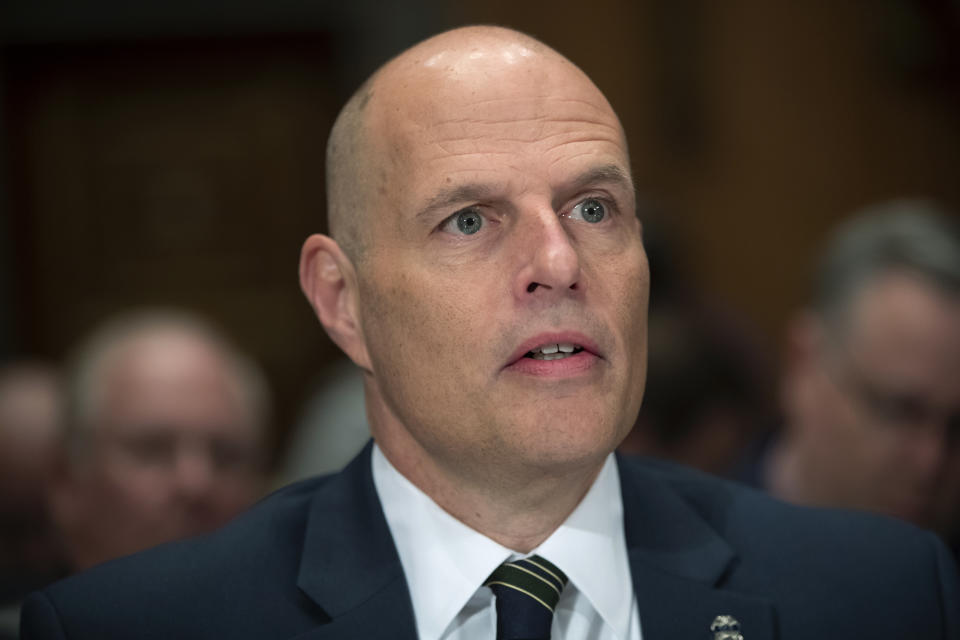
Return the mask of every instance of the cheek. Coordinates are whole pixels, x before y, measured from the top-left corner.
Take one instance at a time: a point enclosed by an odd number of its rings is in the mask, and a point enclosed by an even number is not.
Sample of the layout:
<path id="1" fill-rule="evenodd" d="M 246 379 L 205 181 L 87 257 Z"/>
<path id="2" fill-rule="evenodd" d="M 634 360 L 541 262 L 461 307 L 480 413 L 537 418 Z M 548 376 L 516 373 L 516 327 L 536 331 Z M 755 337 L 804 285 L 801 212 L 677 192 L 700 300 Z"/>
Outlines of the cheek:
<path id="1" fill-rule="evenodd" d="M 248 484 L 237 486 L 225 486 L 216 491 L 211 502 L 211 506 L 219 511 L 221 515 L 229 516 L 245 508 L 253 503 L 255 492 L 252 486 Z"/>
<path id="2" fill-rule="evenodd" d="M 483 329 L 497 305 L 498 283 L 501 278 L 477 269 L 460 269 L 418 264 L 408 258 L 399 257 L 389 261 L 396 265 L 409 265 L 388 269 L 381 265 L 365 279 L 366 285 L 361 285 L 361 304 L 365 307 L 362 313 L 367 341 L 378 350 L 388 349 L 405 361 L 417 364 L 428 362 L 439 365 L 449 360 L 451 351 L 465 351 L 484 343 Z"/>
<path id="3" fill-rule="evenodd" d="M 432 277 L 412 277 L 408 275 L 399 275 L 385 282 L 380 280 L 375 287 L 366 288 L 361 292 L 364 334 L 377 379 L 390 380 L 397 391 L 407 397 L 404 404 L 411 405 L 427 401 L 426 397 L 448 394 L 469 373 L 471 358 L 476 357 L 475 348 L 485 342 L 481 334 L 484 330 L 483 305 L 478 303 L 480 289 L 458 282 Z"/>
<path id="4" fill-rule="evenodd" d="M 647 323 L 649 281 L 647 273 L 641 273 L 641 291 L 632 304 L 625 310 L 626 314 L 625 319 L 628 324 L 627 331 L 632 344 L 628 346 L 629 357 L 633 360 L 629 364 L 630 375 L 626 392 L 633 412 L 630 422 L 631 428 L 639 410 L 646 382 L 648 346 Z"/>
<path id="5" fill-rule="evenodd" d="M 260 490 L 260 482 L 254 472 L 237 471 L 239 472 L 224 472 L 214 473 L 211 480 L 211 494 L 220 502 L 227 504 L 245 506 L 255 500 Z"/>
<path id="6" fill-rule="evenodd" d="M 615 320 L 621 328 L 625 343 L 625 351 L 632 360 L 632 369 L 645 378 L 647 345 L 647 320 L 650 278 L 645 254 L 640 250 L 639 255 L 631 257 L 619 271 L 602 275 L 613 282 L 623 283 L 618 287 L 610 291 L 611 306 L 615 311 L 616 316 Z"/>
<path id="7" fill-rule="evenodd" d="M 837 387 L 835 382 L 830 378 L 830 374 L 818 368 L 811 367 L 805 371 L 802 380 L 802 403 L 800 408 L 803 412 L 805 421 L 811 428 L 816 430 L 824 441 L 843 442 L 847 446 L 852 439 L 858 438 L 857 432 L 861 429 L 853 406 Z"/>
<path id="8" fill-rule="evenodd" d="M 103 472 L 99 477 L 101 493 L 108 508 L 113 504 L 115 508 L 148 513 L 164 502 L 168 480 L 163 473 L 144 466 L 115 461 L 104 465 Z"/>

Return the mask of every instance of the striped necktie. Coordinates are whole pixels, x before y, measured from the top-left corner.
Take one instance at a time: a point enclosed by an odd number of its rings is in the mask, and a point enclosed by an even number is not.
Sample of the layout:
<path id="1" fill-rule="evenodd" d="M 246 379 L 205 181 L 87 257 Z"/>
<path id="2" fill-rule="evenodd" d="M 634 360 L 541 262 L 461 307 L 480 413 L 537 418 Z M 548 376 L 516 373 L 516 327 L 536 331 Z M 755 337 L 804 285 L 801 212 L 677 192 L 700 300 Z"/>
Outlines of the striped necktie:
<path id="1" fill-rule="evenodd" d="M 568 581 L 567 576 L 558 568 L 540 556 L 534 555 L 524 559 L 506 562 L 493 571 L 484 584 L 492 590 L 496 597 L 497 625 L 497 640 L 549 640 L 553 615 L 562 590 Z"/>

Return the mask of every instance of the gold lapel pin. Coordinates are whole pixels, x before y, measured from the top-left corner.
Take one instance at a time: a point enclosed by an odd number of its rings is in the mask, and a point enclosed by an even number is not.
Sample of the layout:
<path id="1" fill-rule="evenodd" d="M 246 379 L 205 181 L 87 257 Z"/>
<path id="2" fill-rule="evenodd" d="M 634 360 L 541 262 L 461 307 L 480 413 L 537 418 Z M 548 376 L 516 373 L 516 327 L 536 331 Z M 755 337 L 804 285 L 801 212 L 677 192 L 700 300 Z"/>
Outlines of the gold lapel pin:
<path id="1" fill-rule="evenodd" d="M 729 615 L 717 615 L 710 626 L 710 629 L 713 633 L 714 640 L 744 640 L 740 632 L 740 624 L 737 619 Z"/>

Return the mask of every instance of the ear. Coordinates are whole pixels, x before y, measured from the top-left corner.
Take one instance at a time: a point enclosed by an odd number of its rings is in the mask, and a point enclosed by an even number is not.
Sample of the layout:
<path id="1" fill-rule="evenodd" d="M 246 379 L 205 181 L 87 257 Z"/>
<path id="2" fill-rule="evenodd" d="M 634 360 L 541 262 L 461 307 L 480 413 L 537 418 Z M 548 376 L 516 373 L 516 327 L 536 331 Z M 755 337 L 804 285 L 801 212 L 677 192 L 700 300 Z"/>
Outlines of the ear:
<path id="1" fill-rule="evenodd" d="M 357 280 L 353 264 L 335 241 L 326 235 L 314 234 L 305 241 L 301 253 L 299 271 L 301 288 L 329 336 L 358 366 L 367 371 L 372 369 L 359 318 Z"/>
<path id="2" fill-rule="evenodd" d="M 823 347 L 824 334 L 822 320 L 810 310 L 805 310 L 792 317 L 787 326 L 787 335 L 786 364 L 789 369 L 806 367 L 815 365 Z"/>
<path id="3" fill-rule="evenodd" d="M 795 415 L 805 411 L 812 403 L 819 402 L 817 389 L 822 367 L 823 331 L 822 321 L 812 311 L 806 310 L 794 316 L 788 323 L 786 333 L 786 347 L 780 386 L 781 404 L 788 413 Z"/>
<path id="4" fill-rule="evenodd" d="M 65 538 L 70 539 L 76 532 L 76 524 L 80 519 L 80 514 L 85 507 L 84 500 L 84 493 L 80 486 L 80 482 L 85 482 L 85 478 L 76 477 L 77 472 L 74 468 L 63 446 L 57 451 L 50 478 L 46 488 L 46 506 L 51 519 L 55 527 L 62 532 Z"/>

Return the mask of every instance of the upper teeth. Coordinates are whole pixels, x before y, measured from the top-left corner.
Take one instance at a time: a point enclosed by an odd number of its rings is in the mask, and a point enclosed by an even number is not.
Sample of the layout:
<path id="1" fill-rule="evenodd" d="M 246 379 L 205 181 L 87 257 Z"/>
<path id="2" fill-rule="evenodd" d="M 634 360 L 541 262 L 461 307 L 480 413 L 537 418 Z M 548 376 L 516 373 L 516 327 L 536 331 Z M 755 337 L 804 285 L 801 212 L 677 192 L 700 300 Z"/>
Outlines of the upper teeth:
<path id="1" fill-rule="evenodd" d="M 576 345 L 571 343 L 556 343 L 543 345 L 532 350 L 530 353 L 533 357 L 552 356 L 550 359 L 564 357 L 564 354 L 570 354 L 577 350 L 581 349 L 580 345 Z"/>

